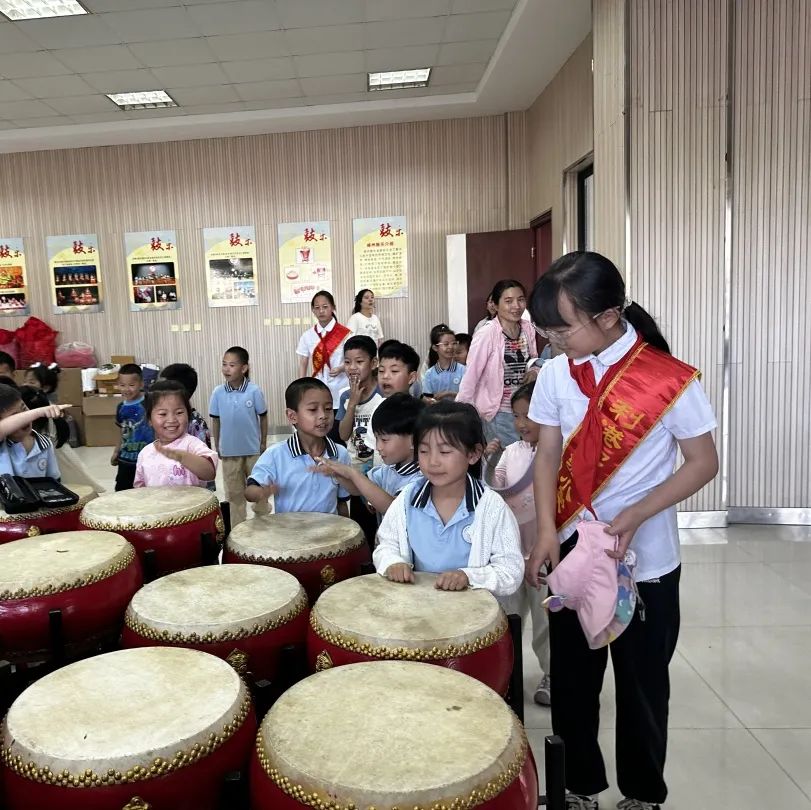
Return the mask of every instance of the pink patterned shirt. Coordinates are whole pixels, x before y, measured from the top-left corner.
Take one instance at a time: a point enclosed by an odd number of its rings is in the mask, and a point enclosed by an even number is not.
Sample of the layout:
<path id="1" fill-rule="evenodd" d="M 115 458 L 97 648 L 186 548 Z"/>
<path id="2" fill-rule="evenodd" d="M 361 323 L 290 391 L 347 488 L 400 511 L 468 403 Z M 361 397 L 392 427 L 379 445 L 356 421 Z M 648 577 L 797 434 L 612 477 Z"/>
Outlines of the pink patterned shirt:
<path id="1" fill-rule="evenodd" d="M 153 442 L 141 449 L 137 459 L 134 487 L 159 486 L 193 486 L 206 487 L 206 482 L 201 480 L 189 470 L 177 462 L 161 454 L 156 448 Z M 210 459 L 215 472 L 218 461 L 217 454 L 196 437 L 186 434 L 165 446 L 169 449 L 193 453 Z"/>

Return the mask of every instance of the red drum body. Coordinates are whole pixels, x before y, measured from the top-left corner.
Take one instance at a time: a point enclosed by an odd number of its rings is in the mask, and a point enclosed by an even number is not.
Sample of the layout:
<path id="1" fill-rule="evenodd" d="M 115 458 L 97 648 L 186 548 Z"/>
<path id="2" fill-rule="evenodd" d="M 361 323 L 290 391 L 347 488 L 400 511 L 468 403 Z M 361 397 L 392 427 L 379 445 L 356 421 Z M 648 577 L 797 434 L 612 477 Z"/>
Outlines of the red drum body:
<path id="1" fill-rule="evenodd" d="M 367 661 L 386 659 L 420 661 L 458 670 L 486 684 L 502 695 L 506 694 L 514 662 L 513 647 L 505 614 L 492 594 L 481 589 L 452 592 L 437 590 L 434 586 L 436 575 L 417 572 L 414 584 L 394 583 L 376 574 L 359 577 L 340 583 L 322 595 L 311 610 L 307 643 L 308 661 L 312 671 Z"/>
<path id="2" fill-rule="evenodd" d="M 297 580 L 286 572 L 265 566 L 247 565 L 224 565 L 202 567 L 167 575 L 143 587 L 133 598 L 126 613 L 122 642 L 124 647 L 179 646 L 200 650 L 227 660 L 235 666 L 250 672 L 255 678 L 272 680 L 276 676 L 281 649 L 288 645 L 304 648 L 308 615 L 306 594 Z"/>
<path id="3" fill-rule="evenodd" d="M 52 509 L 43 509 L 25 513 L 13 514 L 8 514 L 0 508 L 0 544 L 17 539 L 58 532 L 74 531 L 80 529 L 79 520 L 80 514 L 85 505 L 97 495 L 90 486 L 66 484 L 72 491 L 79 495 L 79 501 L 74 505 Z"/>
<path id="4" fill-rule="evenodd" d="M 523 727 L 504 702 L 492 689 L 459 672 L 414 662 L 388 661 L 358 664 L 324 671 L 296 684 L 273 705 L 261 725 L 251 766 L 251 810 L 301 810 L 305 807 L 373 807 L 377 810 L 424 807 L 477 807 L 492 810 L 536 810 L 538 799 L 538 783 L 535 765 Z"/>
<path id="5" fill-rule="evenodd" d="M 142 584 L 141 567 L 133 546 L 118 534 L 96 531 L 75 531 L 21 539 L 0 546 L 0 657 L 18 663 L 48 660 L 52 656 L 49 613 L 55 610 L 61 611 L 61 636 L 66 649 L 71 654 L 89 650 L 103 638 L 117 638 L 128 602 Z"/>
<path id="6" fill-rule="evenodd" d="M 119 651 L 74 663 L 41 679 L 26 690 L 13 704 L 2 724 L 1 749 L 6 810 L 187 810 L 216 810 L 225 774 L 245 768 L 255 736 L 256 723 L 247 687 L 231 667 L 219 659 L 194 650 L 162 648 Z"/>
<path id="7" fill-rule="evenodd" d="M 86 505 L 79 518 L 82 527 L 116 532 L 127 538 L 136 549 L 143 562 L 146 551 L 154 552 L 156 574 L 160 575 L 200 565 L 203 561 L 203 535 L 208 534 L 220 544 L 224 536 L 224 525 L 216 496 L 203 487 L 153 487 L 139 488 L 102 495 Z"/>
<path id="8" fill-rule="evenodd" d="M 250 563 L 270 566 L 284 570 L 296 577 L 304 588 L 312 604 L 323 591 L 335 583 L 359 575 L 362 565 L 369 556 L 363 532 L 355 522 L 337 515 L 301 512 L 274 514 L 243 522 L 233 529 L 227 540 L 224 558 L 225 563 Z"/>

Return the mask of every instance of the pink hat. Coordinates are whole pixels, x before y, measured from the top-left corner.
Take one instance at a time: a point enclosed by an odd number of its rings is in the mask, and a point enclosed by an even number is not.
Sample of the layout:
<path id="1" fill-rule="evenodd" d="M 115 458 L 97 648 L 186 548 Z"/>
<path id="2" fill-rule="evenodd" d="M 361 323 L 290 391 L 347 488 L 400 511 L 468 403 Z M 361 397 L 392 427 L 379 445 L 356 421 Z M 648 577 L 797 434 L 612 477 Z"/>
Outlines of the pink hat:
<path id="1" fill-rule="evenodd" d="M 604 552 L 615 549 L 616 539 L 603 531 L 608 524 L 598 521 L 580 521 L 577 526 L 578 539 L 574 548 L 546 578 L 553 595 L 544 600 L 544 606 L 554 612 L 566 607 L 576 611 L 590 649 L 597 649 L 607 645 L 621 634 L 633 617 L 637 600 L 637 591 L 633 576 L 636 559 L 634 552 L 629 550 L 622 562 L 611 558 Z"/>

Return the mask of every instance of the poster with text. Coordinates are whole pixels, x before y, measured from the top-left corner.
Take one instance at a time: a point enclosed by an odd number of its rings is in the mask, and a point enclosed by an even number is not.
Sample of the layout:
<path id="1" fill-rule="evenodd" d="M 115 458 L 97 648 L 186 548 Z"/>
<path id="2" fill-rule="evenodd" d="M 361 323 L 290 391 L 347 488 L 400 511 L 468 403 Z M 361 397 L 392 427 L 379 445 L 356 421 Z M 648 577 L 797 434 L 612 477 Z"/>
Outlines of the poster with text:
<path id="1" fill-rule="evenodd" d="M 53 314 L 96 313 L 102 311 L 102 296 L 101 273 L 97 236 L 93 234 L 73 234 L 75 235 L 47 236 L 46 243 L 53 297 Z"/>
<path id="2" fill-rule="evenodd" d="M 257 290 L 255 228 L 251 226 L 234 226 L 228 227 L 203 229 L 208 297 L 209 307 L 258 306 Z"/>
<path id="3" fill-rule="evenodd" d="M 328 221 L 309 221 L 311 222 L 281 223 L 277 225 L 281 294 L 281 303 L 291 303 L 310 302 L 314 294 L 320 290 L 332 291 L 332 274 L 330 224 Z"/>
<path id="4" fill-rule="evenodd" d="M 0 237 L 0 316 L 17 315 L 28 315 L 30 310 L 27 294 L 25 256 L 23 238 L 8 238 Z"/>
<path id="5" fill-rule="evenodd" d="M 176 231 L 162 230 L 125 234 L 125 242 L 126 264 L 130 295 L 129 305 L 130 311 L 138 311 L 150 309 L 162 309 L 171 310 L 180 308 L 180 296 L 178 282 Z"/>
<path id="6" fill-rule="evenodd" d="M 407 260 L 407 237 L 406 218 L 402 216 L 382 216 L 353 220 L 355 291 L 366 288 L 373 290 L 376 297 L 387 298 L 408 297 Z"/>

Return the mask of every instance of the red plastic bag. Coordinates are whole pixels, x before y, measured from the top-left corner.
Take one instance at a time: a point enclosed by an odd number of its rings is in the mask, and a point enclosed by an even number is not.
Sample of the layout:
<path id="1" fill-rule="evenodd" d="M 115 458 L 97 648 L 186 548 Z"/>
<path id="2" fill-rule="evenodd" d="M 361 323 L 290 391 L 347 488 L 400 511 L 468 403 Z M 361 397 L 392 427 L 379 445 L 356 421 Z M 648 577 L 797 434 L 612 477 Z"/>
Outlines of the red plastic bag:
<path id="1" fill-rule="evenodd" d="M 36 361 L 48 364 L 54 362 L 55 345 L 58 332 L 36 317 L 30 317 L 20 328 L 16 330 L 15 335 L 20 346 L 20 366 L 27 367 Z"/>
<path id="2" fill-rule="evenodd" d="M 20 366 L 20 354 L 19 345 L 14 332 L 4 329 L 0 329 L 0 352 L 4 352 L 10 355 L 14 360 L 16 368 Z"/>
<path id="3" fill-rule="evenodd" d="M 56 349 L 55 356 L 57 364 L 62 368 L 93 368 L 97 366 L 97 362 L 93 347 L 88 344 L 81 342 L 75 341 L 59 345 Z"/>

